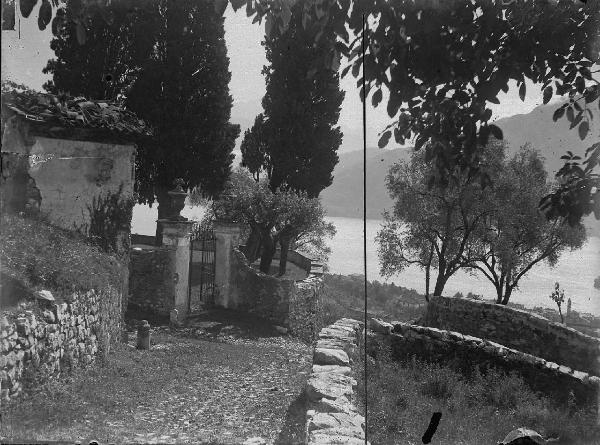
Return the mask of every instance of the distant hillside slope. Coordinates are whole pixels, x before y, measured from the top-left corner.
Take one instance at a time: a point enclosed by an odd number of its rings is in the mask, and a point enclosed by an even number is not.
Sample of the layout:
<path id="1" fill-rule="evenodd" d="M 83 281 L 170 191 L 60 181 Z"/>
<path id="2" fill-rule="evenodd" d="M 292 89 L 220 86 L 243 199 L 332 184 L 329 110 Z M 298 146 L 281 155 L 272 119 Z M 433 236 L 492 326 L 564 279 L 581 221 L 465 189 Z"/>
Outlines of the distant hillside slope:
<path id="1" fill-rule="evenodd" d="M 363 151 L 354 151 L 340 154 L 340 161 L 334 171 L 334 180 L 332 185 L 323 191 L 321 195 L 329 216 L 337 216 L 363 218 Z M 367 161 L 366 165 L 367 177 L 367 218 L 379 218 L 384 208 L 391 208 L 392 202 L 387 193 L 385 186 L 385 177 L 391 165 L 401 159 L 409 159 L 410 153 L 410 148 L 399 148 L 391 150 L 386 150 L 370 147 L 367 151 Z"/>
<path id="2" fill-rule="evenodd" d="M 494 123 L 502 128 L 511 153 L 515 152 L 527 142 L 542 152 L 546 160 L 546 168 L 552 176 L 564 163 L 559 158 L 568 150 L 583 156 L 586 148 L 600 140 L 600 130 L 598 104 L 591 105 L 595 118 L 591 123 L 591 130 L 584 142 L 579 139 L 576 129 L 569 130 L 569 123 L 565 118 L 553 123 L 552 115 L 559 104 L 537 106 L 531 113 L 500 119 Z M 335 216 L 363 218 L 363 154 L 361 150 L 340 154 L 340 161 L 334 171 L 334 183 L 322 192 L 323 201 L 329 216 Z M 370 147 L 367 151 L 367 218 L 379 218 L 383 210 L 393 206 L 385 188 L 385 178 L 391 165 L 401 159 L 406 160 L 410 157 L 410 148 L 399 148 L 386 150 Z M 600 224 L 591 218 L 587 223 L 596 234 L 600 234 Z"/>

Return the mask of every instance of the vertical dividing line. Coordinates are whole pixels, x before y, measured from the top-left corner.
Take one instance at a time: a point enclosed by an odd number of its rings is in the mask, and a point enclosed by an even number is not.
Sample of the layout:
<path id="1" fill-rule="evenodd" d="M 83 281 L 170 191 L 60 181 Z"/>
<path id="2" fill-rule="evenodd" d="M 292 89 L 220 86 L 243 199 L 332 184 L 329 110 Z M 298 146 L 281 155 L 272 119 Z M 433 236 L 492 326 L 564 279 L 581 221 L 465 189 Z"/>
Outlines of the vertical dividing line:
<path id="1" fill-rule="evenodd" d="M 365 66 L 366 35 L 367 25 L 365 15 L 363 13 L 363 24 L 362 29 L 363 33 L 362 44 L 362 63 L 363 71 L 362 82 L 363 96 L 362 107 L 363 129 L 363 243 L 364 265 L 364 356 L 365 414 L 365 444 L 368 439 L 367 427 L 368 423 L 367 388 L 367 300 L 367 247 L 366 218 L 367 214 L 366 185 L 367 187 L 366 175 L 367 171 L 366 166 L 366 145 L 367 141 L 366 138 L 367 134 L 366 127 L 366 105 L 367 95 L 365 77 L 366 77 Z"/>
<path id="2" fill-rule="evenodd" d="M 189 248 L 190 250 L 189 255 L 190 255 L 188 267 L 188 303 L 187 307 L 188 311 L 188 316 L 191 312 L 191 302 L 192 294 L 191 289 L 192 277 L 193 255 L 193 248 L 194 232 L 193 230 L 190 236 L 190 244 Z"/>

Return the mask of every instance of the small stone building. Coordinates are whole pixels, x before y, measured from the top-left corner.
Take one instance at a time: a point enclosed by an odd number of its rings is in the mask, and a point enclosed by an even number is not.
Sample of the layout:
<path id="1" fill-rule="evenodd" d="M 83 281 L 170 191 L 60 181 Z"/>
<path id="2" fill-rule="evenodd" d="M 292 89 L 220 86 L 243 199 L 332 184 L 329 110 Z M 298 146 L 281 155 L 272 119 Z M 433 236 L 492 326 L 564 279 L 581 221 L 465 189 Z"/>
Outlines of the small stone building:
<path id="1" fill-rule="evenodd" d="M 90 228 L 91 210 L 111 195 L 119 194 L 123 200 L 132 199 L 134 184 L 136 141 L 140 138 L 151 134 L 149 128 L 134 115 L 111 103 L 86 100 L 82 98 L 66 99 L 51 95 L 29 91 L 7 90 L 3 84 L 2 99 L 2 147 L 1 151 L 2 171 L 0 179 L 0 205 L 3 211 L 39 213 L 53 224 L 68 230 L 76 230 L 88 235 Z"/>

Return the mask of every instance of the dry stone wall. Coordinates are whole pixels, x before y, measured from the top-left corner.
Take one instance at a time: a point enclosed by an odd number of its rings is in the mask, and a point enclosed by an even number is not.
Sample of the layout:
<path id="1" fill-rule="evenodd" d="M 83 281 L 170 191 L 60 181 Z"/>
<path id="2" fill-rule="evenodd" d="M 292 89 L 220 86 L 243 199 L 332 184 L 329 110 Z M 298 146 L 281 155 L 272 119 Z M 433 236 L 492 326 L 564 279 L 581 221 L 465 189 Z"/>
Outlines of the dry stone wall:
<path id="1" fill-rule="evenodd" d="M 290 296 L 288 322 L 289 330 L 292 335 L 306 340 L 311 341 L 316 337 L 319 330 L 322 326 L 322 318 L 321 297 L 323 286 L 322 280 L 319 276 L 311 275 L 307 278 L 299 282 L 294 283 L 294 289 Z"/>
<path id="2" fill-rule="evenodd" d="M 133 247 L 130 252 L 129 275 L 129 306 L 137 310 L 146 311 L 165 316 L 174 308 L 173 284 L 176 274 L 167 249 L 159 247 L 148 247 Z"/>
<path id="3" fill-rule="evenodd" d="M 355 390 L 357 382 L 355 378 L 358 341 L 362 326 L 359 321 L 351 319 L 342 319 L 320 331 L 314 352 L 312 372 L 307 382 L 306 393 L 308 404 L 306 428 L 306 443 L 310 445 L 365 445 L 365 421 L 364 416 L 360 414 L 357 408 L 357 397 Z"/>
<path id="4" fill-rule="evenodd" d="M 600 390 L 600 377 L 594 376 L 502 345 L 491 341 L 451 331 L 396 322 L 390 324 L 379 320 L 372 320 L 367 345 L 368 353 L 376 357 L 378 349 L 384 345 L 391 349 L 392 358 L 401 361 L 413 356 L 430 361 L 450 363 L 469 372 L 476 363 L 483 370 L 487 367 L 493 367 L 508 372 L 517 371 L 534 391 L 539 391 L 564 404 L 569 400 L 571 392 L 575 397 L 575 403 L 598 410 Z"/>
<path id="5" fill-rule="evenodd" d="M 233 260 L 231 264 L 232 285 L 230 287 L 231 296 L 227 307 L 257 315 L 273 323 L 289 329 L 291 334 L 309 341 L 314 339 L 319 328 L 320 314 L 320 299 L 322 287 L 322 279 L 317 275 L 311 273 L 306 279 L 299 281 L 284 279 L 262 273 L 251 266 L 242 252 L 238 249 L 233 249 Z"/>
<path id="6" fill-rule="evenodd" d="M 600 339 L 589 336 L 559 323 L 552 322 L 541 316 L 530 312 L 488 302 L 459 298 L 438 296 L 432 298 L 427 307 L 426 312 L 421 325 L 455 331 L 494 341 L 506 346 L 594 375 L 600 375 Z"/>
<path id="7" fill-rule="evenodd" d="M 106 353 L 114 343 L 120 341 L 122 325 L 122 296 L 119 291 L 111 288 L 99 292 L 93 291 L 72 294 L 68 302 L 40 302 L 40 306 L 11 318 L 3 317 L 0 321 L 0 338 L 2 353 L 0 358 L 1 380 L 1 399 L 5 401 L 18 396 L 22 391 L 26 379 L 37 377 L 52 377 L 72 367 L 88 365 L 93 362 L 98 354 Z"/>

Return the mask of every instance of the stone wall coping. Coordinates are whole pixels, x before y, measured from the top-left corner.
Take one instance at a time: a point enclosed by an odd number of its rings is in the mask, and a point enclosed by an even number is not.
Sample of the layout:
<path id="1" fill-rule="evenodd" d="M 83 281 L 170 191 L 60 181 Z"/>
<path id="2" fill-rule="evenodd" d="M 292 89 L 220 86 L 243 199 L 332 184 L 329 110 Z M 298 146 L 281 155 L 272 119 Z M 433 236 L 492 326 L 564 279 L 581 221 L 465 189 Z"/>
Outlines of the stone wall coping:
<path id="1" fill-rule="evenodd" d="M 421 335 L 425 335 L 431 338 L 449 341 L 456 343 L 462 341 L 478 345 L 484 348 L 488 346 L 492 348 L 487 351 L 499 357 L 506 357 L 510 355 L 541 367 L 552 369 L 559 373 L 571 376 L 583 381 L 588 381 L 600 386 L 600 377 L 576 370 L 515 349 L 507 347 L 498 343 L 488 340 L 464 334 L 454 331 L 443 330 L 438 328 L 426 327 L 397 321 L 390 323 L 373 318 L 370 322 L 370 329 L 374 332 L 383 335 L 397 335 L 404 336 L 414 332 Z"/>
<path id="2" fill-rule="evenodd" d="M 290 282 L 295 284 L 300 287 L 306 288 L 306 286 L 311 286 L 317 283 L 322 282 L 322 278 L 317 274 L 310 274 L 305 278 L 301 280 L 296 281 L 289 278 L 282 278 L 267 274 L 263 272 L 252 267 L 244 254 L 237 246 L 233 248 L 234 253 L 242 263 L 251 273 L 264 279 L 276 281 L 281 282 Z"/>
<path id="3" fill-rule="evenodd" d="M 352 359 L 358 347 L 358 339 L 363 327 L 363 323 L 353 319 L 343 318 L 322 329 L 314 351 L 312 372 L 308 380 L 305 392 L 309 402 L 306 416 L 306 436 L 305 445 L 326 445 L 334 443 L 345 444 L 365 444 L 365 419 L 358 411 L 355 404 L 356 399 L 355 388 L 358 382 L 352 377 L 354 363 Z"/>
<path id="4" fill-rule="evenodd" d="M 286 282 L 293 283 L 294 280 L 287 278 L 282 278 L 276 277 L 272 275 L 266 274 L 263 272 L 252 267 L 246 257 L 240 249 L 234 246 L 233 251 L 242 265 L 248 272 L 252 273 L 256 276 L 260 277 L 262 279 L 269 280 L 273 282 Z"/>
<path id="5" fill-rule="evenodd" d="M 152 246 L 144 244 L 135 244 L 131 246 L 131 250 L 137 253 L 150 253 L 154 251 L 160 250 L 164 250 L 164 246 Z"/>
<path id="6" fill-rule="evenodd" d="M 517 313 L 531 321 L 542 329 L 546 329 L 550 326 L 557 329 L 557 331 L 563 333 L 567 336 L 577 337 L 585 341 L 596 344 L 600 348 L 600 339 L 583 333 L 575 329 L 557 322 L 549 320 L 541 315 L 529 312 L 528 310 L 519 309 L 504 305 L 500 305 L 489 301 L 485 301 L 446 296 L 432 296 L 429 304 L 437 302 L 441 302 L 445 305 L 451 304 L 455 307 L 460 304 L 467 305 L 478 305 L 494 311 L 503 312 L 507 314 L 513 314 Z"/>

